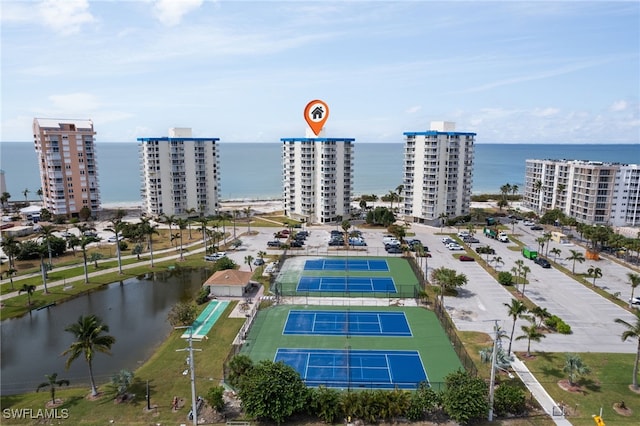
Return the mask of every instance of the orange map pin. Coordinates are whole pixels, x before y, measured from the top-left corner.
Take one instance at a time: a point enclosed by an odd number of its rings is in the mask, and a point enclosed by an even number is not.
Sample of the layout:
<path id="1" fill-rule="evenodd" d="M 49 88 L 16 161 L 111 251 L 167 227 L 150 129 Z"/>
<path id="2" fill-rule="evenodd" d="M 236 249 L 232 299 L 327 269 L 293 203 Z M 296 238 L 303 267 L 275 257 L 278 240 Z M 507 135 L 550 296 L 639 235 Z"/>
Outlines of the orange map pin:
<path id="1" fill-rule="evenodd" d="M 326 103 L 321 100 L 314 100 L 309 102 L 305 108 L 304 115 L 306 121 L 316 136 L 318 136 L 322 129 L 329 115 L 329 109 Z"/>

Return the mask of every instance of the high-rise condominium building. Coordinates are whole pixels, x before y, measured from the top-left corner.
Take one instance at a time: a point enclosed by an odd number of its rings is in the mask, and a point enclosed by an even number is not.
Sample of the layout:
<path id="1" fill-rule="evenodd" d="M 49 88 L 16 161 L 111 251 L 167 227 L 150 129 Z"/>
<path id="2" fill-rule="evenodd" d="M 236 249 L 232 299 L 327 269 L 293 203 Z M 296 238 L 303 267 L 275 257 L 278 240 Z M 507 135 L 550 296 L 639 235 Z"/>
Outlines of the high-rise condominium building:
<path id="1" fill-rule="evenodd" d="M 191 128 L 170 128 L 168 137 L 148 138 L 138 138 L 141 164 L 143 211 L 149 215 L 186 216 L 193 213 L 207 215 L 212 215 L 218 213 L 219 173 L 219 159 L 216 143 L 219 138 L 193 138 Z"/>
<path id="2" fill-rule="evenodd" d="M 542 214 L 550 210 L 558 209 L 568 216 L 574 218 L 580 222 L 593 225 L 632 226 L 640 226 L 640 166 L 636 164 L 607 163 L 594 161 L 570 160 L 548 160 L 526 159 L 525 183 L 523 206 Z"/>
<path id="3" fill-rule="evenodd" d="M 430 130 L 419 132 L 405 132 L 404 167 L 401 210 L 407 220 L 423 223 L 436 224 L 445 217 L 451 218 L 469 213 L 472 185 L 475 133 L 455 132 L 455 122 L 431 122 Z"/>
<path id="4" fill-rule="evenodd" d="M 54 215 L 58 215 L 70 217 L 79 217 L 82 209 L 86 207 L 94 217 L 100 206 L 100 197 L 97 168 L 93 122 L 85 119 L 75 120 L 35 118 L 33 122 L 33 132 L 36 152 L 38 156 L 43 203 L 45 208 Z"/>
<path id="5" fill-rule="evenodd" d="M 284 208 L 286 216 L 311 223 L 333 223 L 342 218 L 349 219 L 351 197 L 353 186 L 353 143 L 355 139 L 337 138 L 308 138 L 282 138 L 283 182 Z"/>

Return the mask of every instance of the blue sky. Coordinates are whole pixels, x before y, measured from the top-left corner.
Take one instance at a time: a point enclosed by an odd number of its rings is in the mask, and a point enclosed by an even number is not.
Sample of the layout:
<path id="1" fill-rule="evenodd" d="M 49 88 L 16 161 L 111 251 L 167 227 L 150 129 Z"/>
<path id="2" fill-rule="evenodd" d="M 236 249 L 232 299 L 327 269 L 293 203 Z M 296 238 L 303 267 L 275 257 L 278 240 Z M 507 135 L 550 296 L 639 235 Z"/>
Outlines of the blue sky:
<path id="1" fill-rule="evenodd" d="M 636 1 L 531 1 L 462 2 L 354 1 L 220 1 L 192 0 L 88 1 L 84 0 L 2 1 L 1 19 L 2 141 L 31 141 L 33 117 L 93 118 L 98 142 L 134 142 L 137 137 L 167 136 L 169 127 L 191 127 L 195 137 L 218 137 L 223 142 L 277 142 L 283 137 L 305 136 L 304 106 L 313 99 L 323 99 L 331 109 L 324 136 L 356 138 L 356 142 L 403 142 L 403 132 L 428 130 L 431 121 L 454 121 L 458 131 L 477 132 L 477 143 L 640 143 L 640 3 Z"/>

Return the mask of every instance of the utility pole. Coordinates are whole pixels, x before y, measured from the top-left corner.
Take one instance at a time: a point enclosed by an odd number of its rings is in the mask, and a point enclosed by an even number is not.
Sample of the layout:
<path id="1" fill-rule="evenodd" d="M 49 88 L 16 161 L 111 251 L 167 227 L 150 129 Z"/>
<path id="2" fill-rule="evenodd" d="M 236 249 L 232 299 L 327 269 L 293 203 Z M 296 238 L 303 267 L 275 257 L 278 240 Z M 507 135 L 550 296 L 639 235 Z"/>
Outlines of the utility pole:
<path id="1" fill-rule="evenodd" d="M 196 388 L 195 379 L 195 369 L 194 350 L 200 351 L 200 349 L 194 349 L 192 344 L 193 342 L 193 328 L 186 326 L 176 327 L 176 329 L 189 329 L 188 346 L 187 348 L 175 350 L 178 351 L 188 351 L 191 387 L 192 399 L 192 415 L 193 425 L 197 426 L 197 414 Z"/>
<path id="2" fill-rule="evenodd" d="M 499 337 L 499 333 L 498 320 L 494 320 L 495 322 L 494 329 L 495 335 L 492 353 L 491 372 L 490 376 L 489 399 L 489 409 L 488 420 L 489 422 L 493 421 L 494 408 L 495 374 L 497 358 L 497 345 Z"/>

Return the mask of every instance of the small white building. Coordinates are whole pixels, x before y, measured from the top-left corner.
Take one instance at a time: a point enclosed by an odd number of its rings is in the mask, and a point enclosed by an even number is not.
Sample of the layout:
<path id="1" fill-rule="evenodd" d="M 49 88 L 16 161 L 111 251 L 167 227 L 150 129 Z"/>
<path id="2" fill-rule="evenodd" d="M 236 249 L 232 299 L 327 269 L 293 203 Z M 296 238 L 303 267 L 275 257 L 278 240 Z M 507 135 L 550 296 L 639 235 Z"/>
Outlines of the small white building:
<path id="1" fill-rule="evenodd" d="M 253 273 L 251 272 L 240 271 L 232 269 L 218 271 L 211 275 L 203 285 L 203 287 L 208 286 L 209 288 L 210 295 L 217 297 L 243 297 L 249 293 L 254 284 L 251 280 Z"/>

